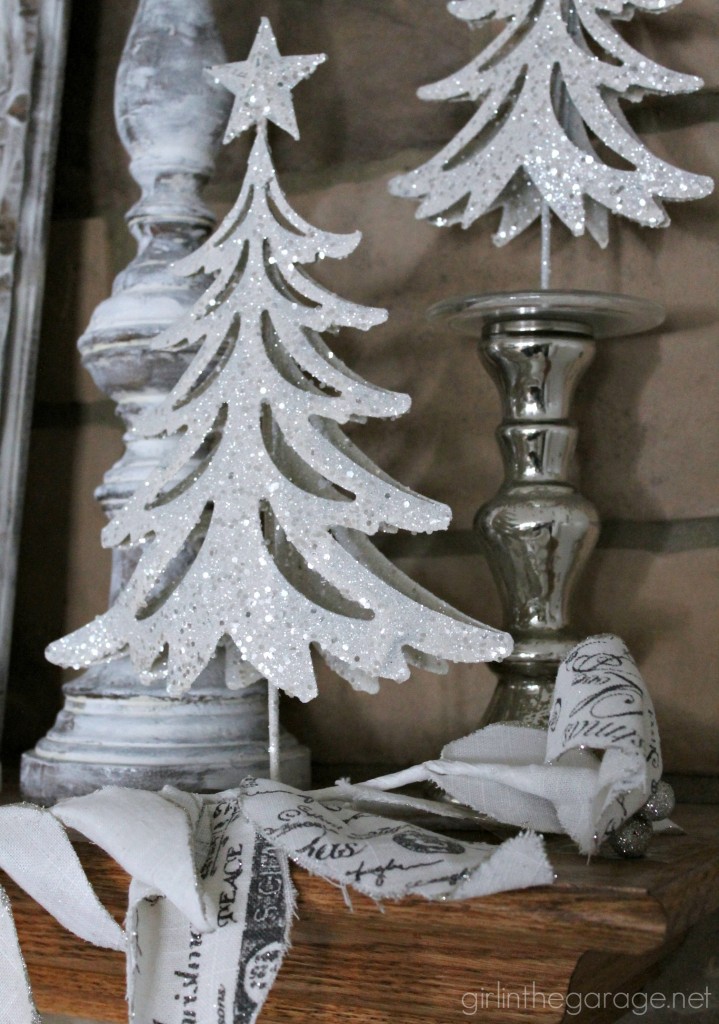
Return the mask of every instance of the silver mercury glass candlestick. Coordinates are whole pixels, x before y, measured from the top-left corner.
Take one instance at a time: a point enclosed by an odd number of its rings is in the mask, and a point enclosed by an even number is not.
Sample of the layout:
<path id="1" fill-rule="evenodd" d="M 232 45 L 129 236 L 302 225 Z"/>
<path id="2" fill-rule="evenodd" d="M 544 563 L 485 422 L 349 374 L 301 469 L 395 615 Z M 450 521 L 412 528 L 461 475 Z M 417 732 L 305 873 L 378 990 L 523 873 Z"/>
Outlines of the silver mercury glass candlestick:
<path id="1" fill-rule="evenodd" d="M 568 419 L 576 386 L 593 357 L 597 340 L 632 335 L 659 326 L 665 311 L 655 302 L 626 296 L 585 291 L 542 291 L 471 296 L 439 303 L 428 312 L 432 319 L 442 320 L 461 333 L 479 336 L 479 353 L 500 392 L 504 419 L 496 432 L 506 475 L 497 495 L 480 509 L 474 522 L 502 598 L 506 628 L 516 641 L 512 655 L 494 667 L 499 681 L 482 723 L 517 721 L 526 726 L 546 727 L 558 664 L 580 638 L 570 631 L 570 604 L 575 584 L 595 545 L 600 528 L 596 509 L 571 482 L 578 429 Z"/>

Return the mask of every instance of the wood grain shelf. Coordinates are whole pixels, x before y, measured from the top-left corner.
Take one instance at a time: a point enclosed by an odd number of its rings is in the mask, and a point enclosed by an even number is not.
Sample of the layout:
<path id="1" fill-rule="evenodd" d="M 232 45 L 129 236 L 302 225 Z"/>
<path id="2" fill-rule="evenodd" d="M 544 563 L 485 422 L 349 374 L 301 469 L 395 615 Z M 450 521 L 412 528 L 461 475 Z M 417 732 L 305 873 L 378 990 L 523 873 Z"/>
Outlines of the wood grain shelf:
<path id="1" fill-rule="evenodd" d="M 456 903 L 429 903 L 416 897 L 378 907 L 372 900 L 353 893 L 350 913 L 339 889 L 297 868 L 293 872 L 299 899 L 292 946 L 261 1017 L 262 1024 L 360 1024 L 448 1024 L 475 1019 L 485 1024 L 553 1024 L 563 1019 L 566 993 L 635 991 L 650 968 L 679 941 L 685 930 L 719 905 L 719 807 L 682 806 L 674 816 L 688 834 L 655 837 L 648 858 L 638 861 L 596 859 L 588 865 L 563 838 L 550 841 L 550 853 L 558 874 L 556 885 Z M 96 949 L 68 934 L 5 877 L 39 1010 L 114 1022 L 126 1021 L 123 955 Z M 120 921 L 124 916 L 128 878 L 99 848 L 80 841 L 77 851 L 102 901 Z M 590 1024 L 613 1020 L 621 1011 L 602 1015 L 590 1008 L 565 1019 Z"/>

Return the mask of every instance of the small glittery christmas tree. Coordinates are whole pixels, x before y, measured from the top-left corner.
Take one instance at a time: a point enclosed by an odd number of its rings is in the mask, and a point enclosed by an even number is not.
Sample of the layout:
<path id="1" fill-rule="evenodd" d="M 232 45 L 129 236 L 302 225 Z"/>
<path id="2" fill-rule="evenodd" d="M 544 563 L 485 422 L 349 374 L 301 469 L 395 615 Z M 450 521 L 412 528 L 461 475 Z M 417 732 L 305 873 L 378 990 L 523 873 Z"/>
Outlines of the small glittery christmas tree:
<path id="1" fill-rule="evenodd" d="M 420 98 L 431 100 L 469 100 L 479 104 L 477 111 L 449 144 L 423 165 L 392 180 L 390 190 L 397 195 L 422 201 L 417 214 L 442 226 L 459 223 L 466 228 L 486 212 L 500 208 L 503 214 L 493 241 L 503 246 L 537 220 L 545 203 L 576 236 L 588 231 L 603 248 L 608 242 L 608 211 L 650 227 L 662 227 L 670 222 L 661 200 L 692 200 L 707 195 L 713 187 L 711 179 L 682 171 L 653 155 L 633 132 L 622 110 L 621 101 L 636 101 L 648 94 L 666 95 L 695 91 L 703 82 L 694 76 L 672 72 L 641 55 L 622 38 L 611 23 L 615 19 L 630 19 L 636 11 L 662 13 L 682 0 L 454 0 L 447 5 L 452 15 L 475 25 L 502 18 L 507 24 L 469 65 L 439 82 L 419 89 Z"/>
<path id="2" fill-rule="evenodd" d="M 139 566 L 107 613 L 47 649 L 50 661 L 78 668 L 127 653 L 145 681 L 165 679 L 172 694 L 187 690 L 222 644 L 237 663 L 235 678 L 247 683 L 262 675 L 276 688 L 308 701 L 316 692 L 312 648 L 357 689 L 376 691 L 379 677 L 404 680 L 413 661 L 440 672 L 444 659 L 473 662 L 505 657 L 512 639 L 461 614 L 416 585 L 379 554 L 368 536 L 382 530 L 434 531 L 448 526 L 450 510 L 393 482 L 346 438 L 339 425 L 369 417 L 397 417 L 409 408 L 409 397 L 375 387 L 353 374 L 332 352 L 320 334 L 348 326 L 366 330 L 386 319 L 385 311 L 347 302 L 312 280 L 303 268 L 319 259 L 345 257 L 358 246 L 360 234 L 336 235 L 311 227 L 290 207 L 279 186 L 268 145 L 268 121 L 299 137 L 290 92 L 325 59 L 322 55 L 281 57 L 269 22 L 264 18 L 247 61 L 212 69 L 211 75 L 236 95 L 225 142 L 254 126 L 256 133 L 240 195 L 216 233 L 179 268 L 186 275 L 203 271 L 214 279 L 196 306 L 153 342 L 159 348 L 200 347 L 183 376 L 164 400 L 138 420 L 136 431 L 141 437 L 176 436 L 170 460 L 150 477 L 103 531 L 105 545 L 142 545 Z"/>

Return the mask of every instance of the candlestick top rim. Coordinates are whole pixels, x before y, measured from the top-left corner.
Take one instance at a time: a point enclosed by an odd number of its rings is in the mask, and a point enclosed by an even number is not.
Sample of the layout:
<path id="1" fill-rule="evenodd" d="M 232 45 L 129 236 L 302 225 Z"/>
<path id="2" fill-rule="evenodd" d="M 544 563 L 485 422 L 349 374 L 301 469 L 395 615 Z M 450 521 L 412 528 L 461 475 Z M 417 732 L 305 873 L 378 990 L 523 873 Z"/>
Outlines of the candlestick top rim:
<path id="1" fill-rule="evenodd" d="M 569 325 L 574 324 L 583 329 L 580 333 L 588 333 L 595 339 L 618 338 L 640 333 L 657 327 L 664 321 L 666 313 L 663 307 L 655 301 L 621 294 L 576 290 L 566 291 L 529 291 L 501 292 L 466 296 L 443 301 L 432 306 L 427 313 L 428 319 L 445 321 L 454 330 L 460 333 L 477 336 L 502 323 L 534 322 L 536 332 L 557 330 L 548 323 Z"/>

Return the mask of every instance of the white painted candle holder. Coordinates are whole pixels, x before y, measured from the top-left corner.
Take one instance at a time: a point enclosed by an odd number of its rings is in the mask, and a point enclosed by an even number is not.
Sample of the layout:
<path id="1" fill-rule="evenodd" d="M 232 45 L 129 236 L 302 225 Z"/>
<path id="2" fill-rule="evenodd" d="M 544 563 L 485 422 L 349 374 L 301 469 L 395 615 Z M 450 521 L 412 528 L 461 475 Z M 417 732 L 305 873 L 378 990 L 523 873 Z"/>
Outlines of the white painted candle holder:
<path id="1" fill-rule="evenodd" d="M 118 70 L 116 97 L 117 129 L 131 157 L 130 170 L 143 194 L 126 218 L 138 245 L 138 255 L 115 281 L 112 297 L 100 304 L 79 344 L 83 361 L 98 386 L 117 403 L 117 412 L 129 429 L 140 410 L 158 401 L 177 381 L 195 352 L 190 348 L 180 353 L 153 350 L 148 343 L 202 295 L 207 281 L 174 276 L 171 266 L 194 250 L 208 235 L 215 218 L 200 199 L 199 191 L 212 172 L 231 98 L 227 91 L 209 86 L 202 69 L 225 61 L 209 0 L 141 0 Z M 220 652 L 183 700 L 169 697 L 162 687 L 143 686 L 127 657 L 92 668 L 64 687 L 64 704 L 51 731 L 22 759 L 21 782 L 24 795 L 43 804 L 110 784 L 157 789 L 168 783 L 191 791 L 215 791 L 234 786 L 247 774 L 267 775 L 269 767 L 266 685 L 259 682 L 244 690 L 228 690 L 225 675 L 231 669 Z M 126 436 L 126 451 L 95 493 L 110 518 L 165 455 L 174 439 L 134 440 Z M 284 782 L 309 786 L 309 751 L 283 731 L 279 766 Z M 113 600 L 136 566 L 136 549 L 115 549 L 109 600 Z"/>

